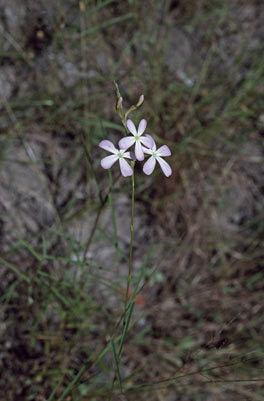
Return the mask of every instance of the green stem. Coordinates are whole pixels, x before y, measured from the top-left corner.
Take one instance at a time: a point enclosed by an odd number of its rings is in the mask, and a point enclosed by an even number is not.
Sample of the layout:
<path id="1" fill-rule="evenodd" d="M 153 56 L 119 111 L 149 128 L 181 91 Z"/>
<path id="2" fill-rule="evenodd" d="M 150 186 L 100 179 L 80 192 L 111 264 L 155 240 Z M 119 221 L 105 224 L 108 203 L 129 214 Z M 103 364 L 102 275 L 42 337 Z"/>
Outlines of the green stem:
<path id="1" fill-rule="evenodd" d="M 133 170 L 133 173 L 131 177 L 131 186 L 132 190 L 131 197 L 131 215 L 130 238 L 129 262 L 128 270 L 127 283 L 125 301 L 125 305 L 123 317 L 123 324 L 125 325 L 127 319 L 128 313 L 129 290 L 130 288 L 132 272 L 132 267 L 133 245 L 134 223 L 134 215 L 135 193 L 135 185 L 134 168 L 135 162 L 131 162 L 131 166 Z M 122 353 L 123 343 L 120 346 L 116 363 L 117 365 L 117 369 L 119 369 L 119 365 Z M 109 401 L 112 401 L 114 385 L 116 377 L 116 375 L 115 375 L 112 381 L 112 383 L 110 393 Z"/>
<path id="2" fill-rule="evenodd" d="M 131 282 L 132 266 L 133 243 L 134 223 L 134 213 L 135 193 L 135 186 L 134 171 L 133 172 L 133 174 L 131 177 L 132 190 L 131 201 L 131 219 L 130 240 L 129 261 L 128 275 L 127 280 L 127 284 L 125 302 L 125 310 L 124 321 L 126 320 L 127 308 L 128 301 L 129 295 L 129 291 Z M 134 170 L 134 166 L 133 164 L 133 171 Z"/>

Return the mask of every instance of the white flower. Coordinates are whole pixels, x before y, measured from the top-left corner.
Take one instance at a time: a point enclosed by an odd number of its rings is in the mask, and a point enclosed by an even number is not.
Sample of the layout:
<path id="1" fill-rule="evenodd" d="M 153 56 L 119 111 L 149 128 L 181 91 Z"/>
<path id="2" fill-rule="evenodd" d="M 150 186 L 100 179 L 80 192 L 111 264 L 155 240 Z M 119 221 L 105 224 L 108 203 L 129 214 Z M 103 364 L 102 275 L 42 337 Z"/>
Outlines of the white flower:
<path id="1" fill-rule="evenodd" d="M 161 158 L 163 157 L 170 156 L 171 152 L 167 145 L 163 145 L 158 149 L 156 149 L 156 145 L 153 139 L 149 136 L 148 137 L 152 140 L 152 144 L 151 149 L 150 149 L 143 147 L 143 151 L 147 154 L 151 155 L 151 156 L 145 163 L 143 167 L 143 171 L 146 175 L 150 175 L 153 171 L 155 167 L 157 160 L 166 177 L 168 177 L 172 174 L 172 170 L 168 163 Z"/>
<path id="2" fill-rule="evenodd" d="M 124 177 L 130 176 L 134 173 L 131 167 L 125 159 L 126 158 L 127 158 L 131 159 L 130 152 L 125 152 L 125 150 L 115 148 L 115 147 L 111 141 L 107 140 L 104 140 L 99 143 L 99 147 L 103 149 L 112 153 L 114 154 L 101 159 L 101 165 L 104 169 L 108 169 L 111 168 L 114 163 L 118 160 L 119 160 L 119 162 L 121 173 Z"/>
<path id="3" fill-rule="evenodd" d="M 130 147 L 135 143 L 135 153 L 136 159 L 140 161 L 144 160 L 144 154 L 142 144 L 148 147 L 152 147 L 152 139 L 149 135 L 147 136 L 142 136 L 146 128 L 147 124 L 146 120 L 142 119 L 140 122 L 137 130 L 132 120 L 127 120 L 127 127 L 130 132 L 134 136 L 128 136 L 123 138 L 119 141 L 119 145 L 120 149 L 122 149 L 126 150 Z"/>

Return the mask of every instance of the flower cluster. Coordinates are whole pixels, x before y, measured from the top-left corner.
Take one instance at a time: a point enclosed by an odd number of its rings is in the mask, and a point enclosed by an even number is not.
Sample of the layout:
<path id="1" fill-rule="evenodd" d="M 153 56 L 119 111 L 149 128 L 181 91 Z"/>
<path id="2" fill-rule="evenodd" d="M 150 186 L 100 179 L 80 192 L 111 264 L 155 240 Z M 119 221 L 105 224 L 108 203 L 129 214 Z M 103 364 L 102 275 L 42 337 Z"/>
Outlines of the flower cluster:
<path id="1" fill-rule="evenodd" d="M 147 124 L 146 119 L 141 119 L 137 130 L 132 120 L 127 120 L 126 124 L 129 131 L 132 135 L 126 136 L 119 141 L 119 150 L 114 146 L 112 142 L 108 140 L 104 140 L 99 143 L 99 147 L 113 154 L 106 157 L 101 160 L 101 166 L 105 169 L 109 169 L 119 159 L 121 174 L 125 177 L 133 175 L 133 170 L 129 164 L 125 159 L 129 159 L 143 161 L 146 154 L 151 156 L 149 158 L 144 164 L 143 171 L 146 175 L 150 175 L 153 171 L 157 162 L 158 162 L 165 176 L 168 177 L 172 174 L 172 170 L 168 163 L 162 158 L 171 155 L 170 150 L 166 144 L 157 149 L 155 142 L 149 134 L 143 135 L 144 131 L 146 130 Z M 133 145 L 135 145 L 134 152 L 135 153 L 126 151 Z"/>

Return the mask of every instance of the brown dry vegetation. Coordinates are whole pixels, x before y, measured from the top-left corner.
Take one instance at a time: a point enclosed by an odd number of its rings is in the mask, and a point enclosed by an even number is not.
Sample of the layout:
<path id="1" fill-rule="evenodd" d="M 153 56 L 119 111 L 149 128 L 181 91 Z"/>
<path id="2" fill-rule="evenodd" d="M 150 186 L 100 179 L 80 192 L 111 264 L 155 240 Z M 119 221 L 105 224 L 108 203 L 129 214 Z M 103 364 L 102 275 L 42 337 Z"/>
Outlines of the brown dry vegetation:
<path id="1" fill-rule="evenodd" d="M 109 400 L 115 365 L 109 341 L 121 333 L 114 330 L 122 312 L 129 246 L 130 202 L 130 180 L 119 177 L 118 168 L 114 165 L 112 199 L 102 202 L 109 189 L 109 175 L 99 166 L 103 153 L 96 145 L 105 137 L 117 142 L 124 131 L 115 111 L 114 79 L 118 81 L 126 108 L 136 102 L 141 94 L 145 95 L 144 105 L 131 116 L 137 122 L 143 117 L 147 119 L 149 131 L 159 143 L 166 143 L 172 151 L 173 176 L 167 180 L 158 169 L 151 177 L 144 176 L 140 168 L 136 167 L 136 190 L 133 286 L 142 274 L 132 319 L 119 368 L 123 383 L 123 395 L 115 381 L 113 400 L 187 401 L 264 400 L 263 287 L 263 201 L 264 65 L 263 61 L 264 5 L 261 1 L 226 0 L 176 1 L 171 0 L 131 1 L 55 1 L 1 0 L 0 5 L 0 184 L 0 401 L 52 401 Z M 118 246 L 113 221 L 113 213 L 117 224 Z M 100 351 L 109 350 L 101 358 Z"/>

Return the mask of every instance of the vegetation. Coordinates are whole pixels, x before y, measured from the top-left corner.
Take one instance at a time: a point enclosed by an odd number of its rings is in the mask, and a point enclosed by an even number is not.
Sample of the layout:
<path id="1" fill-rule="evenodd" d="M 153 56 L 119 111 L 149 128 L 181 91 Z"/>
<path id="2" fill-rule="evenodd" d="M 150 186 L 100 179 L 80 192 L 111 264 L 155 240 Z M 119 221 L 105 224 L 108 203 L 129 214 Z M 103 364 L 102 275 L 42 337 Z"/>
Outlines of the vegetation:
<path id="1" fill-rule="evenodd" d="M 122 0 L 43 1 L 37 2 L 12 0 L 0 6 L 0 59 L 0 278 L 1 317 L 0 328 L 0 400 L 62 401 L 109 400 L 190 401 L 263 400 L 263 354 L 264 350 L 263 277 L 263 197 L 264 68 L 263 57 L 263 28 L 264 6 L 261 1 L 195 0 Z M 149 178 L 136 167 L 133 266 L 127 321 L 122 325 L 129 258 L 131 181 L 122 177 L 116 165 L 109 174 L 99 166 L 103 155 L 97 144 L 107 137 L 116 143 L 125 132 L 115 109 L 116 96 L 113 80 L 118 82 L 125 109 L 138 102 L 140 94 L 145 96 L 144 104 L 129 116 L 137 123 L 144 117 L 148 123 L 148 132 L 161 144 L 166 143 L 172 152 L 169 162 L 174 171 L 168 180 L 158 168 Z M 118 356 L 121 343 L 123 348 L 122 357 Z"/>

